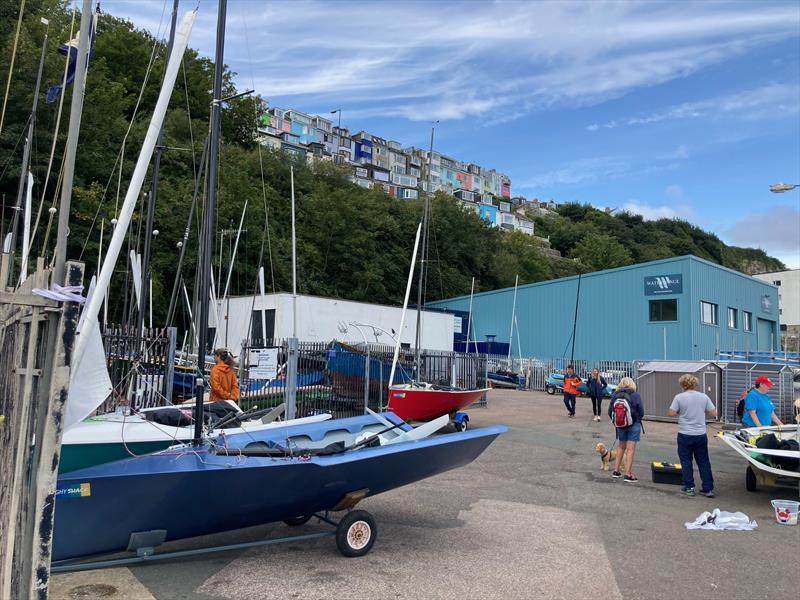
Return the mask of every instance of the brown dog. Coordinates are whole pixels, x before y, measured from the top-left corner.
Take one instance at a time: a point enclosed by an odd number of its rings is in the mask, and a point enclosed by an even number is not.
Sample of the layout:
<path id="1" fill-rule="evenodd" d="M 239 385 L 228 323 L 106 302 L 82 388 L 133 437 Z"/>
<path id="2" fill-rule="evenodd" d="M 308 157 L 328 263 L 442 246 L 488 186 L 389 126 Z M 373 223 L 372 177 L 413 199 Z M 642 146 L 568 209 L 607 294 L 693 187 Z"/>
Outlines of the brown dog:
<path id="1" fill-rule="evenodd" d="M 618 452 L 618 450 L 611 450 L 609 451 L 603 443 L 597 443 L 595 450 L 601 457 L 601 470 L 605 471 L 609 471 L 610 462 L 615 460 Z"/>

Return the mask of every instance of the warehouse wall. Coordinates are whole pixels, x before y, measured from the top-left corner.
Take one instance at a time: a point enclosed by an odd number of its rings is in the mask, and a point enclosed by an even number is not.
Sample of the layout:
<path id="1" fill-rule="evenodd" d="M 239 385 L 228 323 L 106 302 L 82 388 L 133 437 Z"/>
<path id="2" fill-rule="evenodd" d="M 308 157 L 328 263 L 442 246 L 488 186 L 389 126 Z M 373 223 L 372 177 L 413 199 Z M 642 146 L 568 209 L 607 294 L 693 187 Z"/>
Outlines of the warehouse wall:
<path id="1" fill-rule="evenodd" d="M 726 306 L 752 311 L 755 331 L 757 315 L 770 316 L 759 308 L 763 294 L 777 299 L 775 288 L 746 276 L 693 257 L 686 256 L 582 275 L 574 357 L 589 360 L 636 360 L 667 359 L 671 360 L 713 358 L 718 332 L 723 346 L 736 342 L 738 347 L 756 335 L 726 330 Z M 578 277 L 519 286 L 517 300 L 517 318 L 522 355 L 546 358 L 569 356 Z M 509 342 L 513 288 L 475 294 L 473 301 L 474 334 L 479 341 L 491 334 L 500 342 Z M 682 279 L 682 293 L 645 296 L 645 278 L 679 274 Z M 677 300 L 678 320 L 674 322 L 649 322 L 649 299 L 673 298 Z M 700 297 L 719 304 L 720 327 L 700 326 Z M 469 295 L 429 304 L 437 307 L 465 310 L 469 309 Z M 512 344 L 514 355 L 519 354 L 516 328 Z M 663 351 L 666 332 L 666 357 Z"/>

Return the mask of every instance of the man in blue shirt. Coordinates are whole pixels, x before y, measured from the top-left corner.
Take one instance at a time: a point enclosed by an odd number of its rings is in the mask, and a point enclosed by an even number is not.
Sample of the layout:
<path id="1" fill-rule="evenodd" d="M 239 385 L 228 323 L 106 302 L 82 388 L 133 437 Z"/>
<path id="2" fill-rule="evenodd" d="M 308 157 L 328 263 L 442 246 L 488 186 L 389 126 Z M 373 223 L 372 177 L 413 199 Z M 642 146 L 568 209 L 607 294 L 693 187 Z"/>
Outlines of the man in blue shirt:
<path id="1" fill-rule="evenodd" d="M 767 393 L 774 383 L 765 375 L 760 375 L 755 380 L 755 387 L 749 391 L 745 398 L 744 411 L 742 422 L 745 427 L 764 427 L 768 426 L 772 423 L 779 425 L 783 424 L 774 411 L 774 406 Z"/>

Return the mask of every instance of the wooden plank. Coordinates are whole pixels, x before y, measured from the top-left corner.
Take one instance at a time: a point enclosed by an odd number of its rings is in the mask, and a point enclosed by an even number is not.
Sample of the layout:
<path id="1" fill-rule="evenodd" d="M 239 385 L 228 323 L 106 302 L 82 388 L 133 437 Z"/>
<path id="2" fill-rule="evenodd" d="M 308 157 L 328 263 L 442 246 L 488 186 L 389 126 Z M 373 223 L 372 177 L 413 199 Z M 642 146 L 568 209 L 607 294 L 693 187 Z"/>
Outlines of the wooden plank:
<path id="1" fill-rule="evenodd" d="M 58 308 L 58 303 L 52 300 L 33 294 L 25 294 L 13 292 L 8 292 L 0 291 L 0 303 L 12 305 L 48 307 Z"/>

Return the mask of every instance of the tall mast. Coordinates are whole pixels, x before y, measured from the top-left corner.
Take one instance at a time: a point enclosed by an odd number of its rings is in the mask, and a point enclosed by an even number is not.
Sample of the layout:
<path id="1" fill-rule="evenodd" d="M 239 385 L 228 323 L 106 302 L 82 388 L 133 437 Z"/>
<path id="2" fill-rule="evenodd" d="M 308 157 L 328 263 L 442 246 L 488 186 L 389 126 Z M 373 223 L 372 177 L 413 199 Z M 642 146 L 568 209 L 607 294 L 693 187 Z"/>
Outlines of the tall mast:
<path id="1" fill-rule="evenodd" d="M 48 38 L 49 23 L 47 19 L 42 18 L 41 21 L 46 27 L 42 45 L 31 111 L 29 118 L 24 148 L 16 203 L 12 220 L 9 252 L 13 255 L 15 251 L 19 216 L 22 209 L 28 181 L 28 174 L 30 170 L 30 157 L 38 100 Z M 14 264 L 11 260 L 9 269 L 13 272 Z M 21 255 L 27 256 L 27 247 Z M 11 282 L 12 276 L 8 280 Z"/>
<path id="2" fill-rule="evenodd" d="M 209 160 L 207 186 L 207 197 L 203 213 L 203 229 L 201 237 L 201 249 L 199 297 L 199 311 L 197 324 L 198 344 L 197 352 L 198 360 L 197 378 L 200 382 L 196 388 L 196 400 L 194 442 L 199 443 L 202 436 L 204 387 L 202 382 L 205 365 L 205 357 L 209 310 L 209 298 L 207 293 L 211 286 L 211 258 L 213 254 L 214 238 L 214 217 L 216 209 L 216 194 L 219 148 L 221 98 L 224 63 L 224 46 L 227 0 L 219 0 L 215 60 L 215 70 L 210 120 Z"/>
<path id="3" fill-rule="evenodd" d="M 431 183 L 432 173 L 432 159 L 435 127 L 432 127 L 428 162 L 427 189 L 424 203 L 422 223 L 422 243 L 420 261 L 417 301 L 417 312 L 415 346 L 415 363 L 417 371 L 416 377 L 419 378 L 420 362 L 421 328 L 423 293 L 425 278 L 425 269 L 427 257 L 428 217 L 429 213 L 430 199 L 432 195 Z"/>
<path id="4" fill-rule="evenodd" d="M 55 250 L 54 251 L 53 282 L 60 284 L 64 283 L 67 238 L 69 230 L 69 217 L 74 174 L 74 167 L 81 121 L 89 42 L 92 19 L 92 0 L 83 0 L 80 28 L 79 43 L 76 56 L 76 63 L 71 102 L 68 135 L 66 143 L 64 161 L 64 169 L 62 179 Z M 65 88 L 61 93 L 65 93 Z"/>
<path id="5" fill-rule="evenodd" d="M 296 259 L 296 233 L 295 210 L 295 197 L 293 171 L 293 166 L 290 166 L 291 190 L 291 211 L 292 263 L 292 337 L 297 338 L 297 282 Z"/>
<path id="6" fill-rule="evenodd" d="M 141 301 L 137 324 L 138 338 L 142 336 L 144 324 L 144 316 L 146 308 L 151 301 L 150 294 L 150 265 L 153 230 L 154 213 L 157 195 L 157 189 L 161 157 L 163 146 L 164 126 L 162 122 L 155 150 L 151 179 L 150 192 L 148 196 L 147 212 L 142 261 Z M 173 0 L 173 8 L 171 16 L 171 24 L 165 62 L 167 64 L 173 48 L 179 4 L 179 0 Z"/>
<path id="7" fill-rule="evenodd" d="M 475 279 L 473 276 L 472 278 L 469 307 L 468 317 L 467 324 L 467 336 L 465 348 L 465 353 L 468 353 L 469 351 L 470 334 L 472 326 L 472 315 L 473 303 L 474 287 Z M 476 354 L 477 352 L 477 346 L 476 348 Z"/>
<path id="8" fill-rule="evenodd" d="M 571 349 L 570 362 L 574 364 L 575 341 L 577 321 L 579 302 L 582 273 L 579 273 L 577 283 L 574 318 L 573 321 L 572 342 Z"/>
<path id="9" fill-rule="evenodd" d="M 518 274 L 515 279 L 514 293 L 513 297 L 512 306 L 512 313 L 510 327 L 509 346 L 508 359 L 510 363 L 512 354 L 512 350 L 513 334 L 515 318 L 515 310 L 517 293 L 518 281 Z"/>

